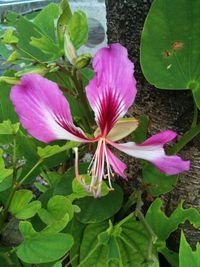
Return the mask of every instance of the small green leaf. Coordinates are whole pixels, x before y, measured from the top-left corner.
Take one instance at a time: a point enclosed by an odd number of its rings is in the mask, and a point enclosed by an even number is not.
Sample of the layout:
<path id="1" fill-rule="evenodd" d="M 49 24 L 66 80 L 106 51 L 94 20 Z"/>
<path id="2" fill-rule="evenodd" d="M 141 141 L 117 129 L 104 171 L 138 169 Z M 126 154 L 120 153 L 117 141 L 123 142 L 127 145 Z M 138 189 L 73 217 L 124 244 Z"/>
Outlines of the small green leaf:
<path id="1" fill-rule="evenodd" d="M 114 191 L 112 191 L 105 196 L 96 199 L 92 197 L 87 197 L 78 200 L 74 203 L 79 206 L 81 210 L 81 212 L 76 214 L 76 217 L 80 222 L 85 223 L 95 223 L 100 222 L 112 217 L 112 216 L 118 212 L 121 207 L 123 199 L 123 194 L 122 190 L 119 186 L 115 185 L 114 187 Z"/>
<path id="2" fill-rule="evenodd" d="M 16 134 L 18 132 L 20 125 L 19 123 L 13 124 L 12 125 L 11 121 L 7 120 L 5 122 L 4 120 L 1 124 L 0 122 L 0 134 L 7 134 L 11 135 L 12 134 Z"/>
<path id="3" fill-rule="evenodd" d="M 72 14 L 69 3 L 68 4 L 68 0 L 62 0 L 60 4 L 61 14 L 58 20 L 57 26 L 58 36 L 61 42 L 63 41 L 63 32 L 72 16 Z"/>
<path id="4" fill-rule="evenodd" d="M 197 244 L 196 249 L 197 250 L 193 251 L 189 244 L 188 244 L 183 232 L 181 234 L 181 239 L 179 253 L 179 267 L 188 267 L 190 266 L 195 267 L 199 267 L 200 265 L 200 243 Z"/>
<path id="5" fill-rule="evenodd" d="M 5 34 L 1 36 L 0 42 L 3 44 L 16 44 L 18 42 L 18 38 L 13 34 L 13 29 L 8 29 L 5 33 Z"/>
<path id="6" fill-rule="evenodd" d="M 81 47 L 81 46 L 87 42 L 88 36 L 88 23 L 87 18 L 84 12 L 80 11 L 76 11 L 71 18 L 68 23 L 67 28 L 70 38 L 76 50 L 77 49 Z"/>
<path id="7" fill-rule="evenodd" d="M 67 142 L 65 145 L 61 146 L 61 147 L 57 145 L 53 145 L 53 146 L 48 145 L 45 147 L 44 148 L 38 147 L 38 154 L 41 158 L 45 159 L 52 156 L 56 154 L 70 149 L 77 146 L 79 144 L 75 142 Z"/>
<path id="8" fill-rule="evenodd" d="M 84 86 L 87 86 L 89 82 L 94 76 L 94 72 L 91 68 L 87 67 L 80 70 L 81 78 L 82 76 Z"/>
<path id="9" fill-rule="evenodd" d="M 60 231 L 64 229 L 67 224 L 72 218 L 74 214 L 74 209 L 72 203 L 66 197 L 62 196 L 53 196 L 48 202 L 47 206 L 47 210 L 43 208 L 38 211 L 38 214 L 40 218 L 44 223 L 48 225 L 48 227 L 43 230 L 43 233 L 55 233 Z"/>
<path id="10" fill-rule="evenodd" d="M 38 66 L 27 67 L 29 68 L 24 68 L 24 69 L 17 72 L 15 74 L 16 77 L 20 77 L 26 74 L 37 73 L 43 76 L 44 75 L 48 72 L 48 69 L 45 67 L 41 65 L 36 65 Z"/>
<path id="11" fill-rule="evenodd" d="M 72 199 L 79 199 L 87 196 L 91 196 L 93 194 L 91 193 L 86 191 L 83 185 L 75 178 L 72 183 L 72 187 L 73 193 L 74 194 L 70 195 L 71 200 Z M 109 188 L 104 180 L 102 183 L 101 195 L 102 197 L 108 194 L 109 192 Z M 92 177 L 88 175 L 81 174 L 82 180 L 83 178 L 85 182 L 88 186 L 90 184 Z"/>
<path id="12" fill-rule="evenodd" d="M 33 217 L 36 213 L 41 207 L 41 205 L 40 201 L 33 201 L 30 203 L 28 203 L 32 200 L 33 196 L 32 192 L 30 190 L 22 189 L 17 191 L 16 191 L 13 197 L 10 205 L 9 210 L 16 218 L 21 219 L 27 219 Z"/>
<path id="13" fill-rule="evenodd" d="M 24 236 L 24 241 L 17 248 L 17 256 L 23 261 L 27 263 L 34 264 L 46 263 L 56 261 L 65 255 L 73 245 L 73 239 L 71 235 L 62 233 L 48 234 L 42 234 L 42 232 L 37 232 L 33 229 L 32 225 L 28 222 L 20 222 L 19 227 Z"/>

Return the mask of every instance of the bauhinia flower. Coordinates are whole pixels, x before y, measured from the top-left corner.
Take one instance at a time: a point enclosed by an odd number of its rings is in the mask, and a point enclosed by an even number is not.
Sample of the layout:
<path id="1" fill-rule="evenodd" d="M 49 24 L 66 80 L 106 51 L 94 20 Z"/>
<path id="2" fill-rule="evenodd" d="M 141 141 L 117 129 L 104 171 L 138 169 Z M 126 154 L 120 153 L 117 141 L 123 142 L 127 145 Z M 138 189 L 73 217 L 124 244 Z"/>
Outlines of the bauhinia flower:
<path id="1" fill-rule="evenodd" d="M 110 151 L 111 146 L 131 156 L 149 161 L 154 165 L 162 172 L 169 175 L 174 175 L 189 170 L 190 162 L 182 160 L 179 156 L 166 156 L 163 146 L 172 140 L 176 137 L 176 133 L 169 130 L 154 135 L 141 144 L 137 144 L 133 142 L 119 143 L 117 141 L 123 138 L 136 129 L 138 125 L 138 121 L 133 118 L 122 118 L 134 101 L 136 93 L 136 82 L 133 75 L 134 67 L 132 62 L 128 59 L 127 50 L 121 44 L 113 44 L 108 47 L 100 49 L 95 56 L 93 60 L 93 67 L 95 75 L 86 88 L 86 92 L 87 98 L 91 107 L 94 112 L 96 121 L 98 126 L 93 138 L 88 138 L 80 128 L 76 127 L 73 123 L 69 105 L 63 94 L 55 83 L 37 74 L 29 74 L 22 77 L 20 84 L 14 86 L 11 91 L 11 99 L 14 105 L 23 127 L 35 138 L 46 143 L 60 139 L 88 143 L 97 142 L 97 148 L 88 170 L 92 182 L 88 185 L 82 180 L 88 191 L 93 192 L 95 196 L 100 196 L 101 192 L 101 186 L 103 179 L 108 179 L 109 187 L 112 188 L 111 181 L 114 172 L 126 179 L 125 171 L 126 165 Z M 77 178 L 81 180 L 78 173 L 78 161 L 76 157 L 76 168 Z"/>

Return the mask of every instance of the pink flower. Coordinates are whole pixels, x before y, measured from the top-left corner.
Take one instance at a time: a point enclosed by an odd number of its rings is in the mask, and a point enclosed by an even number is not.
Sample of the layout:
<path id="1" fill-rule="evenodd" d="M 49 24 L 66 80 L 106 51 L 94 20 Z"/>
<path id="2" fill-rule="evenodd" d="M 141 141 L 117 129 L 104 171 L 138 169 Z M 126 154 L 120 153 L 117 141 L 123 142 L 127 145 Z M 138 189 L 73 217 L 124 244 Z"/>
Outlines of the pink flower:
<path id="1" fill-rule="evenodd" d="M 124 172 L 126 168 L 125 164 L 111 152 L 109 145 L 131 156 L 147 160 L 153 164 L 162 172 L 172 175 L 189 170 L 190 162 L 182 160 L 179 156 L 166 156 L 163 146 L 175 138 L 177 134 L 172 131 L 165 131 L 151 137 L 141 144 L 137 144 L 133 142 L 123 143 L 117 143 L 118 140 L 124 137 L 137 128 L 138 124 L 137 120 L 133 119 L 121 119 L 125 114 L 134 101 L 136 93 L 136 82 L 133 75 L 133 64 L 128 58 L 127 51 L 121 44 L 113 44 L 108 47 L 100 49 L 95 56 L 93 62 L 93 67 L 96 74 L 89 84 L 86 88 L 86 94 L 91 107 L 93 109 L 98 128 L 93 139 L 89 139 L 80 128 L 76 127 L 73 123 L 69 105 L 66 99 L 56 84 L 37 74 L 31 74 L 23 76 L 20 83 L 12 88 L 11 97 L 13 104 L 23 126 L 31 135 L 39 140 L 47 143 L 52 141 L 61 139 L 82 142 L 97 142 L 97 148 L 89 168 L 89 174 L 92 176 L 90 186 L 85 185 L 89 191 L 93 192 L 95 196 L 99 196 L 101 192 L 102 179 L 108 178 L 110 188 L 112 188 L 111 179 L 113 175 L 113 171 L 126 179 Z"/>

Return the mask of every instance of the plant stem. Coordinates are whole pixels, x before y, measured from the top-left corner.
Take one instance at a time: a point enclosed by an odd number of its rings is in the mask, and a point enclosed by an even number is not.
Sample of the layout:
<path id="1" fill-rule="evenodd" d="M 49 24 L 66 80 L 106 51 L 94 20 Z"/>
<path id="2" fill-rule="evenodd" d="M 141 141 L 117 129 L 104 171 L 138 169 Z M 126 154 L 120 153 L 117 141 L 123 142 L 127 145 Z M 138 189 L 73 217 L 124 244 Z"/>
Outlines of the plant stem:
<path id="1" fill-rule="evenodd" d="M 142 224 L 146 230 L 147 233 L 149 237 L 149 242 L 148 247 L 147 256 L 146 260 L 148 265 L 151 266 L 152 266 L 152 254 L 153 244 L 157 239 L 157 237 L 148 223 L 145 218 L 141 211 L 141 208 L 143 204 L 141 197 L 141 193 L 140 191 L 138 198 L 138 200 L 136 208 L 136 215 L 139 219 Z"/>
<path id="2" fill-rule="evenodd" d="M 194 100 L 194 110 L 193 119 L 191 127 L 192 128 L 196 127 L 198 119 L 198 109 L 196 104 Z"/>
<path id="3" fill-rule="evenodd" d="M 22 185 L 25 181 L 36 168 L 43 162 L 43 158 L 40 158 L 37 162 L 32 168 L 20 181 L 17 186 L 17 188 Z"/>
<path id="4" fill-rule="evenodd" d="M 72 77 L 77 90 L 79 96 L 82 102 L 84 109 L 86 117 L 86 119 L 88 122 L 90 129 L 89 128 L 89 133 L 93 132 L 91 131 L 91 128 L 94 124 L 94 119 L 91 112 L 86 96 L 86 94 L 84 92 L 83 84 L 80 76 L 78 71 L 75 69 L 73 69 L 73 73 Z"/>
<path id="5" fill-rule="evenodd" d="M 196 126 L 192 128 L 183 135 L 180 139 L 172 148 L 168 149 L 168 155 L 176 154 L 178 152 L 188 143 L 195 137 L 199 134 L 200 134 L 200 123 L 196 125 Z"/>
<path id="6" fill-rule="evenodd" d="M 136 195 L 137 195 L 135 191 L 136 190 L 134 190 L 129 197 L 127 201 L 123 206 L 120 211 L 118 216 L 116 217 L 120 219 L 120 218 L 124 218 L 124 217 L 127 213 L 127 212 L 131 206 L 133 206 L 137 201 Z"/>

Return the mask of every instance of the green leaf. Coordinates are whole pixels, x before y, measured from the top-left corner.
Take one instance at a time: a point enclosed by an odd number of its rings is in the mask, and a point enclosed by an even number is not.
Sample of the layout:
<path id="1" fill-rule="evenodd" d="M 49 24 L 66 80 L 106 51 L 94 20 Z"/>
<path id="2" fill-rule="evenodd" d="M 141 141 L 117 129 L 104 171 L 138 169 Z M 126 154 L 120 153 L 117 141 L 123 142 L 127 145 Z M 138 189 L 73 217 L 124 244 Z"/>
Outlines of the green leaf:
<path id="1" fill-rule="evenodd" d="M 45 67 L 41 65 L 36 65 L 38 66 L 33 66 L 26 68 L 24 68 L 24 69 L 17 72 L 16 72 L 15 76 L 18 77 L 20 77 L 26 74 L 37 73 L 41 75 L 45 75 L 48 71 L 49 70 Z"/>
<path id="2" fill-rule="evenodd" d="M 9 207 L 9 210 L 16 218 L 21 219 L 27 219 L 33 217 L 41 207 L 41 205 L 40 201 L 33 201 L 30 203 L 28 203 L 32 200 L 33 196 L 32 192 L 30 190 L 22 189 L 17 191 L 16 191 L 12 199 L 11 203 Z"/>
<path id="3" fill-rule="evenodd" d="M 23 17 L 20 17 L 20 18 L 16 24 L 16 29 L 20 38 L 18 43 L 17 46 L 21 55 L 27 58 L 27 57 L 32 59 L 33 61 L 46 62 L 57 58 L 57 53 L 55 54 L 46 54 L 36 47 L 35 47 L 30 44 L 32 38 L 41 39 L 39 38 L 45 37 L 43 33 L 41 31 L 35 24 Z M 48 48 L 49 47 L 45 48 L 48 49 Z"/>
<path id="4" fill-rule="evenodd" d="M 82 76 L 84 86 L 87 86 L 89 82 L 94 76 L 94 72 L 91 68 L 87 67 L 80 70 L 81 78 Z"/>
<path id="5" fill-rule="evenodd" d="M 183 232 L 181 234 L 181 239 L 179 253 L 179 267 L 186 267 L 190 266 L 195 267 L 199 267 L 200 265 L 200 243 L 197 244 L 196 249 L 195 251 L 192 251 L 192 249 L 189 244 L 188 244 Z"/>
<path id="6" fill-rule="evenodd" d="M 44 223 L 48 225 L 48 227 L 43 230 L 43 233 L 54 233 L 59 232 L 64 229 L 67 224 L 72 218 L 74 214 L 74 209 L 72 203 L 66 197 L 62 196 L 53 196 L 48 202 L 47 206 L 47 210 L 43 208 L 38 211 L 38 214 L 40 218 Z"/>
<path id="7" fill-rule="evenodd" d="M 74 194 L 70 195 L 71 200 L 72 199 L 79 199 L 88 196 L 93 196 L 92 193 L 86 191 L 86 190 L 83 185 L 83 184 L 80 183 L 77 178 L 74 178 L 72 183 L 72 187 L 73 193 Z M 109 188 L 104 180 L 102 183 L 101 194 L 101 198 L 109 193 Z M 81 173 L 81 177 L 84 178 L 86 184 L 89 185 L 91 181 L 92 177 L 88 175 L 82 175 Z"/>
<path id="8" fill-rule="evenodd" d="M 8 29 L 1 37 L 0 42 L 3 44 L 16 44 L 18 42 L 18 38 L 13 34 L 13 29 Z"/>
<path id="9" fill-rule="evenodd" d="M 199 46 L 200 26 L 199 28 L 200 20 L 199 12 L 200 6 L 200 2 L 196 0 L 191 1 L 185 0 L 168 1 L 164 0 L 154 0 L 145 22 L 141 40 L 141 62 L 142 70 L 146 79 L 152 84 L 161 89 L 190 89 L 192 90 L 198 107 L 200 108 L 200 99 L 199 95 L 200 85 L 200 77 L 199 75 L 200 69 L 199 61 L 200 57 Z"/>
<path id="10" fill-rule="evenodd" d="M 112 216 L 118 212 L 121 207 L 123 199 L 123 194 L 122 190 L 119 186 L 115 185 L 114 187 L 114 191 L 112 191 L 105 196 L 100 198 L 86 197 L 75 202 L 75 204 L 79 206 L 81 210 L 82 211 L 77 214 L 76 213 L 76 217 L 80 222 L 85 223 L 97 223 L 105 220 L 112 217 Z"/>
<path id="11" fill-rule="evenodd" d="M 4 150 L 0 149 L 0 189 L 1 187 L 1 183 L 13 173 L 13 170 L 11 169 L 6 169 L 5 166 L 4 161 L 2 157 L 3 157 L 3 151 Z"/>
<path id="12" fill-rule="evenodd" d="M 4 191 L 11 187 L 12 185 L 13 177 L 11 176 L 9 176 L 1 182 L 0 183 L 0 192 Z"/>
<path id="13" fill-rule="evenodd" d="M 27 263 L 33 264 L 45 263 L 52 262 L 58 260 L 66 254 L 73 245 L 73 239 L 71 235 L 67 234 L 60 233 L 50 234 L 42 234 L 42 232 L 37 232 L 33 229 L 31 224 L 28 222 L 20 222 L 19 226 L 20 230 L 24 236 L 24 241 L 17 248 L 17 256 L 23 261 Z"/>
<path id="14" fill-rule="evenodd" d="M 183 224 L 187 219 L 195 228 L 200 228 L 200 213 L 194 208 L 183 209 L 182 204 L 181 202 L 173 213 L 172 213 L 170 217 L 167 217 L 162 210 L 162 200 L 158 198 L 151 205 L 146 215 L 146 219 L 156 235 L 157 235 L 160 240 L 164 241 L 169 237 L 170 233 L 174 232 L 178 227 L 179 224 Z"/>
<path id="15" fill-rule="evenodd" d="M 63 55 L 62 54 L 60 50 L 58 45 L 54 44 L 50 39 L 45 36 L 41 36 L 40 38 L 31 37 L 30 45 L 31 44 L 33 46 L 37 48 L 46 54 L 51 55 L 53 54 L 54 56 L 54 58 L 58 58 Z"/>
<path id="16" fill-rule="evenodd" d="M 9 120 L 13 123 L 18 121 L 18 118 L 15 112 L 12 104 L 10 98 L 10 85 L 8 85 L 5 83 L 0 83 L 0 100 L 1 98 L 0 105 L 0 121 L 2 122 L 5 120 Z M 5 74 L 6 76 L 6 73 Z"/>
<path id="17" fill-rule="evenodd" d="M 7 59 L 8 58 L 10 54 L 10 50 L 6 47 L 6 45 L 0 43 L 0 55 L 5 59 Z"/>
<path id="18" fill-rule="evenodd" d="M 39 212 L 39 215 L 43 222 L 47 224 L 50 224 L 56 220 L 60 220 L 67 212 L 69 216 L 70 221 L 72 219 L 74 211 L 72 204 L 65 196 L 56 195 L 58 196 L 53 196 L 49 201 L 47 205 L 47 210 L 43 209 L 42 208 Z"/>
<path id="19" fill-rule="evenodd" d="M 84 12 L 80 11 L 76 11 L 71 18 L 68 23 L 67 28 L 71 40 L 76 50 L 77 49 L 81 47 L 81 46 L 87 42 L 88 36 L 88 23 L 87 18 Z"/>
<path id="20" fill-rule="evenodd" d="M 166 193 L 170 191 L 174 188 L 176 184 L 178 179 L 178 175 L 172 175 L 170 176 L 160 172 L 158 169 L 151 164 L 147 162 L 144 162 L 143 165 L 142 170 L 143 176 L 143 180 L 147 185 L 148 186 L 147 189 L 153 197 L 154 196 L 158 196 L 162 194 Z"/>
<path id="21" fill-rule="evenodd" d="M 61 42 L 63 41 L 63 32 L 65 28 L 72 16 L 72 14 L 68 0 L 62 0 L 60 4 L 60 6 L 61 14 L 58 20 L 57 25 L 58 36 Z"/>
<path id="22" fill-rule="evenodd" d="M 137 144 L 140 143 L 144 142 L 147 136 L 147 133 L 149 124 L 149 120 L 148 116 L 144 115 L 142 116 L 141 116 L 139 120 L 139 125 L 137 129 L 136 127 L 136 129 L 132 134 L 133 139 Z"/>
<path id="23" fill-rule="evenodd" d="M 81 244 L 80 253 L 80 267 L 95 266 L 99 267 L 103 266 L 107 267 L 114 266 L 120 267 L 124 266 L 129 267 L 137 267 L 146 266 L 145 261 L 147 255 L 148 245 L 148 236 L 144 228 L 140 222 L 135 220 L 132 218 L 125 222 L 114 225 L 103 222 L 96 224 L 89 224 L 86 228 L 84 232 L 83 239 Z M 156 263 L 157 259 L 153 253 L 153 257 Z"/>
<path id="24" fill-rule="evenodd" d="M 48 6 L 41 10 L 41 12 L 35 17 L 34 22 L 43 33 L 51 40 L 55 42 L 55 28 L 54 23 L 56 18 L 57 19 L 59 15 L 59 8 L 57 4 L 53 3 L 52 3 L 48 5 Z"/>
<path id="25" fill-rule="evenodd" d="M 77 146 L 79 144 L 76 142 L 67 142 L 66 144 L 60 147 L 61 146 L 55 145 L 52 146 L 48 145 L 43 148 L 39 147 L 38 148 L 38 154 L 41 158 L 45 159 L 54 155 L 58 153 L 60 153 L 64 151 L 66 151 Z"/>
<path id="26" fill-rule="evenodd" d="M 72 221 L 70 229 L 70 233 L 71 233 L 73 237 L 76 241 L 73 246 L 70 250 L 70 261 L 72 266 L 75 267 L 78 265 L 80 253 L 80 248 L 83 237 L 83 234 L 86 227 L 86 224 L 83 224 L 81 223 L 74 217 Z"/>
<path id="27" fill-rule="evenodd" d="M 0 123 L 0 135 L 9 134 L 9 135 L 16 134 L 18 132 L 20 125 L 19 123 L 13 124 L 12 124 L 10 120 L 5 120 L 7 121 L 2 121 L 4 122 Z"/>

